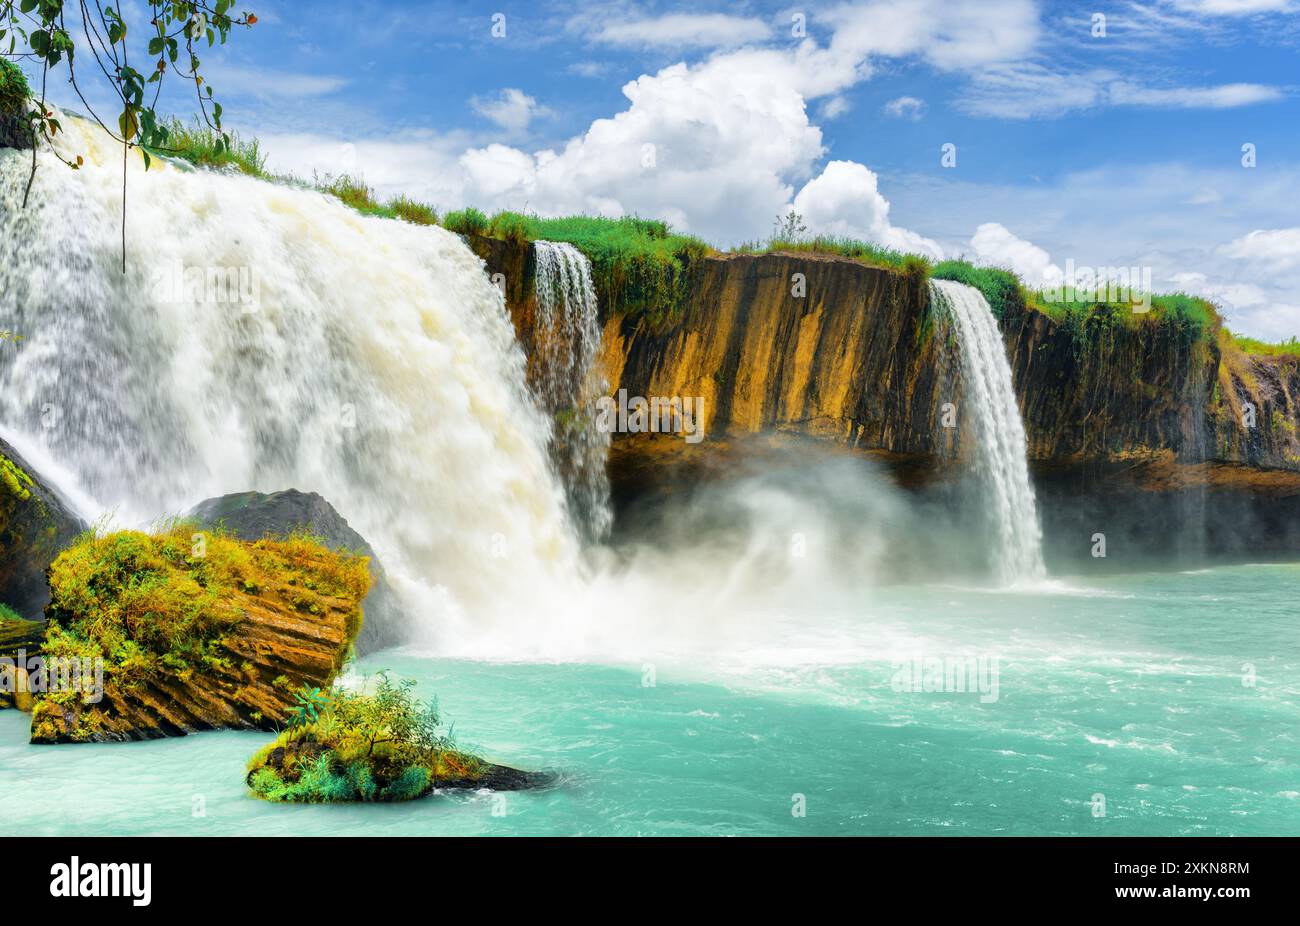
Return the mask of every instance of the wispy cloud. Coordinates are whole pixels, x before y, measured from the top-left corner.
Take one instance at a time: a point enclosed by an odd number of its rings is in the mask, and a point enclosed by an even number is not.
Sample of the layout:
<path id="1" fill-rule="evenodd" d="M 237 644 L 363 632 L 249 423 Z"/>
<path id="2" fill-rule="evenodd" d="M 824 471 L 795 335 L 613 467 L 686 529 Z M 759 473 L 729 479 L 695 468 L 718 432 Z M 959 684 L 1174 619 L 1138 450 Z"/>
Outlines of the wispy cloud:
<path id="1" fill-rule="evenodd" d="M 1108 86 L 1109 101 L 1117 105 L 1129 105 L 1171 108 L 1210 108 L 1215 109 L 1230 108 L 1280 100 L 1285 95 L 1280 88 L 1252 83 L 1236 83 L 1205 87 L 1182 87 L 1165 89 L 1142 87 L 1121 82 Z"/>
<path id="2" fill-rule="evenodd" d="M 628 47 L 712 48 L 731 47 L 763 41 L 770 37 L 771 29 L 762 19 L 719 13 L 676 13 L 655 17 L 620 19 L 605 15 L 603 25 L 591 33 L 592 40 L 607 44 Z"/>
<path id="3" fill-rule="evenodd" d="M 335 93 L 347 86 L 348 82 L 346 78 L 333 75 L 320 75 L 214 63 L 208 68 L 209 80 L 219 91 L 241 93 L 266 99 L 298 99 L 325 96 Z"/>
<path id="4" fill-rule="evenodd" d="M 1293 10 L 1296 6 L 1295 0 L 1174 0 L 1172 5 L 1179 10 L 1205 15 L 1233 16 Z"/>
<path id="5" fill-rule="evenodd" d="M 968 88 L 959 95 L 956 106 L 969 114 L 1009 119 L 1054 118 L 1070 112 L 1105 106 L 1131 106 L 1173 109 L 1224 109 L 1278 101 L 1286 96 L 1280 87 L 1250 83 L 1234 83 L 1196 87 L 1190 86 L 1160 87 L 1142 85 L 1108 70 L 1077 72 L 1057 71 L 1038 64 L 1017 64 L 990 68 L 974 78 Z"/>
<path id="6" fill-rule="evenodd" d="M 538 104 L 537 100 L 516 88 L 506 88 L 494 97 L 487 98 L 475 97 L 470 100 L 472 109 L 510 133 L 517 134 L 525 132 L 534 118 L 552 115 L 551 110 Z"/>
<path id="7" fill-rule="evenodd" d="M 885 114 L 893 118 L 903 118 L 918 121 L 923 117 L 927 108 L 926 103 L 921 99 L 910 96 L 903 96 L 887 102 L 884 108 Z"/>

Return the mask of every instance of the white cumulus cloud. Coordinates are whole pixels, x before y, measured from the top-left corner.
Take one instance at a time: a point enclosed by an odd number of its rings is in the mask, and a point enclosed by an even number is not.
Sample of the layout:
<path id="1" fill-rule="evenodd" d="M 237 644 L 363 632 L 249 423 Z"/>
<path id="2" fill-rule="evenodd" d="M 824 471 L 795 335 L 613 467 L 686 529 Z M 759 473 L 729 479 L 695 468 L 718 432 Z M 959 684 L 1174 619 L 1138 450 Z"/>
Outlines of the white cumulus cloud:
<path id="1" fill-rule="evenodd" d="M 1275 271 L 1288 272 L 1300 266 L 1300 226 L 1269 230 L 1255 230 L 1230 242 L 1219 249 L 1220 253 L 1227 257 L 1252 263 L 1265 265 Z"/>
<path id="2" fill-rule="evenodd" d="M 1059 282 L 1063 275 L 1061 268 L 1052 261 L 1048 252 L 1042 248 L 1015 235 L 1000 223 L 990 222 L 979 225 L 970 241 L 970 247 L 974 253 L 975 263 L 1011 270 L 1030 286 L 1039 287 Z"/>
<path id="3" fill-rule="evenodd" d="M 768 25 L 760 19 L 717 13 L 677 13 L 651 18 L 619 19 L 603 13 L 604 24 L 590 35 L 594 41 L 619 46 L 659 46 L 677 49 L 685 47 L 720 47 L 737 46 L 761 41 L 767 38 L 771 31 Z"/>
<path id="4" fill-rule="evenodd" d="M 802 215 L 811 233 L 848 237 L 865 240 L 901 251 L 921 254 L 941 259 L 944 253 L 937 243 L 914 232 L 893 225 L 889 218 L 890 204 L 879 191 L 876 174 L 860 163 L 848 161 L 830 161 L 820 175 L 805 184 L 793 201 L 793 209 Z"/>

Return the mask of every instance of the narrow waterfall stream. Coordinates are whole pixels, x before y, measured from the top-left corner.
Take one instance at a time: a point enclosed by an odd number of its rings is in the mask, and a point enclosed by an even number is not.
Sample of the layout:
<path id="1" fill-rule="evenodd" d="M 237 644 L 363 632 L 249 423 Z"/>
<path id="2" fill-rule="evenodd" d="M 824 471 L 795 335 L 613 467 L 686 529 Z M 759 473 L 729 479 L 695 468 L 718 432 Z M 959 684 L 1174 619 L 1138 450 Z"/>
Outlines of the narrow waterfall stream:
<path id="1" fill-rule="evenodd" d="M 1011 371 L 997 324 L 987 301 L 977 289 L 954 281 L 932 280 L 931 285 L 934 299 L 948 310 L 956 329 L 961 353 L 964 388 L 963 410 L 969 410 L 975 421 L 975 462 L 981 484 L 987 490 L 989 511 L 998 541 L 994 553 L 994 571 L 1005 585 L 1038 580 L 1046 574 L 1041 549 L 1041 530 L 1038 518 L 1034 491 L 1028 475 L 1026 436 L 1014 390 Z"/>
<path id="2" fill-rule="evenodd" d="M 596 366 L 601 334 L 597 300 L 589 261 L 573 244 L 535 241 L 537 316 L 535 330 L 535 386 L 545 411 L 554 416 L 553 458 L 566 487 L 568 500 L 577 525 L 590 541 L 605 537 L 613 522 L 606 465 L 611 436 L 596 424 L 596 402 L 606 389 L 606 383 Z"/>

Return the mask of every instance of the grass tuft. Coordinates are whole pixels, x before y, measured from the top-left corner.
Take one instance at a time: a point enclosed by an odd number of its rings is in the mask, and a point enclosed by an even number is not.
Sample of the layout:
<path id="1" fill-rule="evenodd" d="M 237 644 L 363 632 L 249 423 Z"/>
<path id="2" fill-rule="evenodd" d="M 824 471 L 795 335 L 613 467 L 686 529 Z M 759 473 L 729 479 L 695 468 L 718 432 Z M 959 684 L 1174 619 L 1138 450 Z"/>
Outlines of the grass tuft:
<path id="1" fill-rule="evenodd" d="M 413 224 L 430 226 L 438 224 L 439 220 L 438 214 L 432 206 L 412 200 L 403 194 L 389 201 L 387 206 L 393 213 L 396 218 Z"/>
<path id="2" fill-rule="evenodd" d="M 1232 332 L 1228 332 L 1228 337 L 1237 348 L 1248 354 L 1279 357 L 1293 356 L 1300 357 L 1300 339 L 1294 336 L 1287 340 L 1276 342 L 1267 342 Z"/>
<path id="3" fill-rule="evenodd" d="M 863 241 L 841 236 L 820 236 L 793 238 L 774 237 L 762 242 L 745 243 L 736 250 L 741 253 L 762 254 L 781 252 L 812 253 L 840 256 L 856 260 L 872 266 L 915 272 L 918 262 L 928 268 L 930 262 L 923 256 L 904 252 Z"/>
<path id="4" fill-rule="evenodd" d="M 489 227 L 489 222 L 487 216 L 477 208 L 469 207 L 464 209 L 447 213 L 444 217 L 442 225 L 447 229 L 455 233 L 469 235 L 485 235 Z"/>
<path id="5" fill-rule="evenodd" d="M 997 268 L 977 266 L 962 260 L 946 260 L 935 266 L 930 273 L 933 278 L 958 282 L 972 287 L 980 291 L 988 303 L 993 314 L 1000 320 L 1004 320 L 1023 310 L 1025 303 L 1025 294 L 1018 278 L 1009 271 Z"/>
<path id="6" fill-rule="evenodd" d="M 220 134 L 196 118 L 193 123 L 185 123 L 174 117 L 167 126 L 169 150 L 164 152 L 198 167 L 219 170 L 235 168 L 247 175 L 267 179 L 266 156 L 261 150 L 257 138 L 245 139 L 236 132 L 229 132 L 230 142 L 229 150 L 220 144 Z"/>

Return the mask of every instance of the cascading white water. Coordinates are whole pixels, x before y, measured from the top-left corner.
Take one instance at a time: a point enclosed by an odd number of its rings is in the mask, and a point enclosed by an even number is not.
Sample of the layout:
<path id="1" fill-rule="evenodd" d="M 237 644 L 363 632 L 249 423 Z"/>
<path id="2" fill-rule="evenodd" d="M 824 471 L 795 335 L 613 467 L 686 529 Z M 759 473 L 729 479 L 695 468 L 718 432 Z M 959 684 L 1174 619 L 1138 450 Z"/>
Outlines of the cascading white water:
<path id="1" fill-rule="evenodd" d="M 1041 551 L 1041 531 L 1027 465 L 1027 441 L 1014 390 L 1011 371 L 996 321 L 986 300 L 978 290 L 955 281 L 933 280 L 930 288 L 935 301 L 947 308 L 956 329 L 962 359 L 963 405 L 973 413 L 976 433 L 975 458 L 981 480 L 989 494 L 990 515 L 997 537 L 994 566 L 1002 583 L 1012 584 L 1040 579 L 1046 574 Z"/>
<path id="2" fill-rule="evenodd" d="M 577 546 L 547 454 L 549 428 L 526 391 L 524 362 L 500 294 L 461 239 L 443 230 L 366 217 L 311 191 L 157 163 L 146 173 L 135 155 L 129 167 L 127 272 L 119 265 L 122 151 L 90 122 L 67 117 L 57 143 L 65 157 L 85 156 L 86 166 L 75 173 L 43 151 L 29 207 L 20 207 L 29 163 L 23 153 L 0 150 L 0 329 L 12 329 L 22 341 L 0 344 L 0 423 L 46 446 L 118 523 L 134 525 L 184 511 L 206 497 L 237 491 L 295 489 L 320 492 L 372 543 L 412 613 L 445 630 L 482 601 L 517 614 L 528 604 L 530 589 L 575 569 Z"/>
<path id="3" fill-rule="evenodd" d="M 607 392 L 607 384 L 596 365 L 601 335 L 597 300 L 588 259 L 571 244 L 536 240 L 535 290 L 538 310 L 533 337 L 534 385 L 546 411 L 555 417 L 553 457 L 567 487 L 571 509 L 589 539 L 599 539 L 607 533 L 613 522 L 606 469 L 610 435 L 597 425 L 597 400 Z"/>

